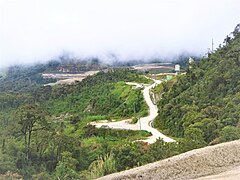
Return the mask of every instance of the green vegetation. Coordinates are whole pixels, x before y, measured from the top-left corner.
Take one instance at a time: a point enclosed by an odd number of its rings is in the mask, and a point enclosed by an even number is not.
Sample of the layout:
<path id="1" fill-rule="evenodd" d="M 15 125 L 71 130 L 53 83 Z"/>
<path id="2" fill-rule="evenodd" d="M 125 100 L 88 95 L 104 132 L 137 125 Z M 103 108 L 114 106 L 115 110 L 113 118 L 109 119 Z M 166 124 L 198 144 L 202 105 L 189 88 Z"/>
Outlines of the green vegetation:
<path id="1" fill-rule="evenodd" d="M 159 94 L 162 94 L 162 99 L 158 104 L 160 114 L 155 122 L 155 126 L 171 136 L 192 140 L 189 142 L 192 148 L 200 147 L 210 143 L 211 144 L 237 139 L 240 137 L 239 134 L 240 130 L 239 125 L 240 114 L 239 97 L 239 90 L 240 86 L 239 82 L 240 60 L 240 41 L 239 24 L 234 33 L 234 38 L 227 38 L 223 47 L 219 48 L 213 53 L 209 54 L 209 58 L 204 58 L 200 63 L 194 62 L 188 70 L 186 75 L 182 75 L 173 80 L 163 84 L 158 88 Z"/>
<path id="2" fill-rule="evenodd" d="M 166 143 L 160 139 L 152 145 L 137 140 L 146 138 L 151 134 L 145 131 L 115 130 L 106 127 L 98 129 L 88 123 L 92 121 L 131 118 L 136 121 L 138 117 L 147 115 L 147 108 L 140 90 L 125 84 L 125 81 L 144 83 L 151 83 L 151 80 L 147 79 L 137 72 L 126 69 L 113 69 L 106 72 L 101 72 L 73 85 L 57 86 L 42 86 L 47 81 L 41 78 L 41 73 L 46 71 L 55 70 L 60 65 L 55 62 L 45 65 L 37 65 L 33 68 L 21 67 L 13 67 L 8 70 L 5 77 L 0 78 L 0 174 L 6 174 L 2 177 L 10 178 L 22 176 L 26 179 L 91 179 L 111 173 L 128 169 L 175 155 L 195 148 L 199 148 L 208 145 L 240 138 L 240 92 L 239 70 L 240 64 L 240 24 L 233 32 L 234 38 L 226 37 L 225 45 L 199 62 L 192 63 L 185 75 L 181 75 L 156 87 L 153 91 L 157 97 L 159 113 L 154 125 L 166 134 L 176 137 L 178 143 Z M 68 63 L 63 66 L 70 66 Z"/>
<path id="3" fill-rule="evenodd" d="M 91 86 L 87 85 L 81 88 L 81 91 L 77 91 L 77 89 L 73 89 L 71 93 L 65 97 L 58 99 L 53 99 L 47 102 L 46 105 L 47 107 L 51 107 L 50 112 L 55 114 L 70 113 L 75 113 L 82 114 L 82 116 L 88 116 L 88 120 L 100 120 L 104 118 L 108 119 L 113 118 L 117 118 L 130 117 L 134 115 L 138 115 L 143 116 L 147 114 L 147 108 L 145 104 L 144 105 L 144 100 L 140 89 L 132 89 L 131 86 L 127 85 L 122 81 L 114 83 L 99 79 L 99 81 L 95 83 Z M 102 78 L 102 75 L 97 75 L 94 79 Z M 83 82 L 86 84 L 89 82 Z"/>
<path id="4" fill-rule="evenodd" d="M 36 81 L 34 74 L 39 74 L 39 68 L 31 70 L 33 82 L 38 83 L 35 87 L 15 84 L 7 87 L 5 85 L 12 81 L 24 80 L 29 75 L 29 71 L 25 71 L 21 68 L 14 67 L 16 74 L 20 71 L 19 76 L 15 75 L 8 72 L 6 77 L 2 80 L 3 84 L 0 94 L 0 124 L 0 140 L 1 144 L 0 157 L 0 174 L 6 173 L 7 171 L 16 172 L 27 179 L 31 178 L 56 179 L 72 179 L 97 177 L 103 175 L 116 171 L 118 163 L 116 160 L 117 147 L 122 146 L 136 140 L 143 139 L 152 134 L 145 131 L 115 130 L 107 128 L 97 129 L 93 126 L 87 124 L 92 121 L 106 119 L 119 119 L 144 116 L 148 113 L 147 108 L 140 89 L 134 89 L 130 86 L 125 84 L 124 81 L 142 82 L 149 83 L 151 81 L 136 72 L 125 69 L 116 69 L 108 71 L 107 73 L 101 72 L 73 85 L 59 86 L 54 87 L 46 86 L 42 86 L 43 81 Z M 123 170 L 129 166 L 122 166 Z"/>

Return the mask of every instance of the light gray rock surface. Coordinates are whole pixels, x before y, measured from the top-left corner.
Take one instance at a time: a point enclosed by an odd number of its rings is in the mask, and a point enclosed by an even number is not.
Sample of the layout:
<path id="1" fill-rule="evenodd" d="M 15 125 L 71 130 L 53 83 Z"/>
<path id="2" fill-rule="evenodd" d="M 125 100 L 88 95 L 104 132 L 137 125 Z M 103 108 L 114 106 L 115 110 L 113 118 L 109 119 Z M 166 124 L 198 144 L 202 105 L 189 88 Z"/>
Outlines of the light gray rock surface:
<path id="1" fill-rule="evenodd" d="M 104 177 L 99 178 L 99 180 L 114 180 L 137 179 L 141 179 L 148 180 L 152 179 L 157 180 L 173 180 L 194 179 L 206 176 L 219 174 L 223 175 L 226 171 L 230 172 L 230 173 L 227 177 L 231 176 L 231 171 L 229 170 L 236 168 L 240 166 L 240 140 L 236 140 L 238 141 L 234 141 L 206 147 L 190 151 L 170 158 L 146 165 L 121 172 L 112 174 Z M 235 174 L 234 178 L 238 177 L 239 174 Z"/>

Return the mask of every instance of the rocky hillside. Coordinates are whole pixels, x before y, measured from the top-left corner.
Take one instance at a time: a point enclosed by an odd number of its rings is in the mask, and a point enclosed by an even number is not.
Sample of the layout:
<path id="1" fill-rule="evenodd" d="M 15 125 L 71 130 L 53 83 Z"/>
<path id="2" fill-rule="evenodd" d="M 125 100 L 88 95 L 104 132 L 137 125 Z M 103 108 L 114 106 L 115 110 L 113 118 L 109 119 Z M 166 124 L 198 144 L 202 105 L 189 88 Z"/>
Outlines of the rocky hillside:
<path id="1" fill-rule="evenodd" d="M 129 170 L 118 173 L 112 174 L 98 179 L 101 180 L 114 180 L 139 179 L 148 180 L 153 179 L 157 180 L 161 179 L 168 180 L 176 180 L 193 179 L 223 172 L 227 171 L 240 166 L 240 140 L 232 141 L 233 142 L 224 143 L 199 149 L 194 150 L 160 161 L 143 166 Z M 228 173 L 229 177 L 234 176 L 240 178 L 240 173 L 238 177 L 233 171 L 232 173 Z"/>

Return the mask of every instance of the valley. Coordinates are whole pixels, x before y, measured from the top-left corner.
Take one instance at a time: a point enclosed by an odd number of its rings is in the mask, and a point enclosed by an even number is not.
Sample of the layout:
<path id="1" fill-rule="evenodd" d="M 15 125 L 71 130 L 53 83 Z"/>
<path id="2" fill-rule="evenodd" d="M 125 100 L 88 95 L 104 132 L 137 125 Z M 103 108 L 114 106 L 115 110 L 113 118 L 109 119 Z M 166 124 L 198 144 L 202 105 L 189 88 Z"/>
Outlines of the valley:
<path id="1" fill-rule="evenodd" d="M 159 174 L 165 178 L 196 178 L 231 170 L 239 166 L 238 149 L 239 142 L 232 141 L 240 138 L 239 73 L 239 44 L 240 36 L 238 28 L 233 37 L 226 40 L 223 46 L 212 52 L 202 59 L 185 58 L 183 63 L 175 64 L 175 69 L 167 72 L 157 65 L 150 63 L 136 65 L 106 66 L 95 60 L 81 61 L 67 59 L 59 61 L 54 60 L 43 64 L 11 66 L 4 73 L 0 80 L 0 174 L 5 178 L 11 178 L 15 176 L 25 179 L 90 179 L 114 177 L 129 179 L 139 177 L 153 179 Z M 121 171 L 121 174 L 113 174 Z"/>
<path id="2" fill-rule="evenodd" d="M 22 0 L 0 0 L 0 180 L 150 180 L 240 180 L 240 4 L 240 0 L 164 0 L 100 0 L 85 1 L 81 0 Z"/>

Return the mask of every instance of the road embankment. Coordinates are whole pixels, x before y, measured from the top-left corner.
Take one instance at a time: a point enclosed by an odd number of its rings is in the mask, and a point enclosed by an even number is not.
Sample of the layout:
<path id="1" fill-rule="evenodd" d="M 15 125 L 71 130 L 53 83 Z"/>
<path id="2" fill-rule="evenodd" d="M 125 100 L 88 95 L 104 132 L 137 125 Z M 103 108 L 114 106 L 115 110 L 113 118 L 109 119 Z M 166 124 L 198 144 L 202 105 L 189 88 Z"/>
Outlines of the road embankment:
<path id="1" fill-rule="evenodd" d="M 240 166 L 240 140 L 236 140 L 238 141 L 234 141 L 206 147 L 190 151 L 170 158 L 153 163 L 121 172 L 112 174 L 98 179 L 101 180 L 125 180 L 129 179 L 158 180 L 179 180 L 194 179 L 202 177 L 219 177 L 215 175 L 221 174 L 228 173 L 227 176 L 219 176 L 223 179 L 232 179 L 231 177 L 240 179 L 240 172 L 238 175 L 235 170 Z M 216 176 L 209 176 L 214 175 Z"/>

